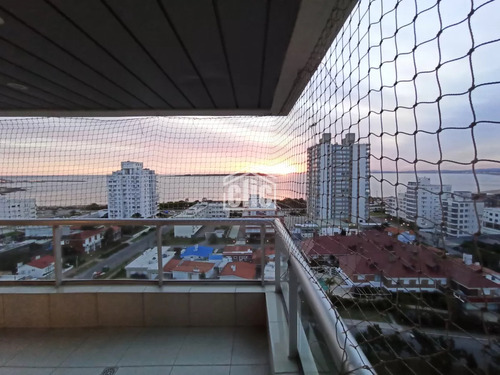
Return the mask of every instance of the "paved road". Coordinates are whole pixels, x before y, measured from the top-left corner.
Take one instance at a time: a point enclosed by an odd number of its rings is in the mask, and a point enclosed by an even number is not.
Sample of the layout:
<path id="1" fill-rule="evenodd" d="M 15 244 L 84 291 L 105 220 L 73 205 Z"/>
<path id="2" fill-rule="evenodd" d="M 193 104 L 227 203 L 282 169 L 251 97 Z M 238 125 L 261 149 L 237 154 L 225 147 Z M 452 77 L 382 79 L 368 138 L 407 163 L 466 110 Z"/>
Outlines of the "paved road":
<path id="1" fill-rule="evenodd" d="M 99 262 L 92 267 L 74 276 L 73 279 L 92 279 L 93 273 L 101 271 L 103 266 L 109 266 L 111 271 L 111 272 L 127 260 L 149 248 L 156 246 L 156 232 L 150 232 L 135 242 L 130 242 L 128 247 L 125 248 L 105 259 L 95 259 Z M 168 229 L 164 228 L 165 233 Z"/>

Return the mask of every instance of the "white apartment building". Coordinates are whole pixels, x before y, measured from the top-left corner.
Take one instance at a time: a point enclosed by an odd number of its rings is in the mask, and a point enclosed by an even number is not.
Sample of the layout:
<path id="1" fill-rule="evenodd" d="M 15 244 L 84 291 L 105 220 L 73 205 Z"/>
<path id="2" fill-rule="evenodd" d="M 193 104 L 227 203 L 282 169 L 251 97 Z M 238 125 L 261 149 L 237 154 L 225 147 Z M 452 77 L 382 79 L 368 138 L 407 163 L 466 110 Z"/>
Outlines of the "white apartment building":
<path id="1" fill-rule="evenodd" d="M 0 197 L 0 218 L 7 219 L 31 219 L 36 218 L 36 204 L 35 199 L 27 198 L 14 198 Z"/>
<path id="2" fill-rule="evenodd" d="M 406 219 L 406 206 L 405 193 L 398 193 L 397 197 L 392 196 L 384 199 L 385 207 L 385 214 L 402 219 Z"/>
<path id="3" fill-rule="evenodd" d="M 307 189 L 308 215 L 314 220 L 325 220 L 332 219 L 336 221 L 349 220 L 354 223 L 361 223 L 366 222 L 369 216 L 369 202 L 370 186 L 369 182 L 370 166 L 369 162 L 370 144 L 355 143 L 355 134 L 347 133 L 341 144 L 331 144 L 331 134 L 325 133 L 318 144 L 308 148 L 308 168 Z"/>
<path id="4" fill-rule="evenodd" d="M 144 218 L 155 217 L 158 210 L 157 182 L 155 172 L 143 167 L 143 163 L 126 161 L 121 163 L 121 170 L 113 172 L 112 175 L 107 175 L 108 199 L 108 214 L 109 218 L 129 218 L 136 214 Z"/>
<path id="5" fill-rule="evenodd" d="M 481 219 L 481 234 L 500 234 L 500 207 L 486 207 L 483 211 Z"/>
<path id="6" fill-rule="evenodd" d="M 443 220 L 442 206 L 446 204 L 452 189 L 451 185 L 434 185 L 430 183 L 430 179 L 426 177 L 419 177 L 416 182 L 409 182 L 406 192 L 404 196 L 402 205 L 405 210 L 405 220 L 416 223 L 419 228 L 428 229 L 439 228 Z"/>
<path id="7" fill-rule="evenodd" d="M 443 213 L 445 225 L 445 231 L 447 236 L 456 237 L 463 237 L 470 236 L 479 231 L 479 226 L 484 208 L 484 202 L 476 201 L 472 200 L 472 193 L 467 191 L 455 191 L 447 199 L 443 208 Z"/>
<path id="8" fill-rule="evenodd" d="M 225 209 L 223 202 L 199 202 L 185 210 L 176 216 L 176 218 L 196 219 L 199 218 L 229 218 L 229 211 Z M 201 225 L 174 225 L 174 237 L 181 237 L 190 238 L 196 234 L 202 227 Z"/>

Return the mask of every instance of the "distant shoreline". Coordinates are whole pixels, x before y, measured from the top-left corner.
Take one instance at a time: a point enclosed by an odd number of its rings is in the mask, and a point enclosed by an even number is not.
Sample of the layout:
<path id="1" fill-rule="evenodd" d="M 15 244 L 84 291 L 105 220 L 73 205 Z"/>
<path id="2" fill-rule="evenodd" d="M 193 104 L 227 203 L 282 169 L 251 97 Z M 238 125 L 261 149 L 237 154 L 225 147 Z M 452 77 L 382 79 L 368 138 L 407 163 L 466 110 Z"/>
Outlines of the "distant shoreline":
<path id="1" fill-rule="evenodd" d="M 96 177 L 105 177 L 108 175 L 98 174 L 97 175 L 90 174 L 88 175 L 33 175 L 7 176 L 0 176 L 0 184 L 23 183 L 43 183 L 66 182 L 74 183 L 87 182 L 81 178 Z M 274 176 L 271 174 L 267 173 L 214 173 L 212 174 L 156 174 L 160 177 L 214 177 L 237 176 L 241 176 L 245 175 L 252 176 Z M 443 170 L 439 171 L 433 170 L 417 170 L 416 174 L 473 174 L 472 170 Z M 391 174 L 414 174 L 416 171 L 371 170 L 370 174 L 378 174 L 382 173 Z M 478 169 L 474 172 L 477 174 L 500 175 L 500 168 L 483 169 Z M 293 175 L 307 174 L 307 172 L 294 172 Z M 22 178 L 22 180 L 14 180 L 18 178 Z M 47 178 L 56 178 L 49 180 Z"/>

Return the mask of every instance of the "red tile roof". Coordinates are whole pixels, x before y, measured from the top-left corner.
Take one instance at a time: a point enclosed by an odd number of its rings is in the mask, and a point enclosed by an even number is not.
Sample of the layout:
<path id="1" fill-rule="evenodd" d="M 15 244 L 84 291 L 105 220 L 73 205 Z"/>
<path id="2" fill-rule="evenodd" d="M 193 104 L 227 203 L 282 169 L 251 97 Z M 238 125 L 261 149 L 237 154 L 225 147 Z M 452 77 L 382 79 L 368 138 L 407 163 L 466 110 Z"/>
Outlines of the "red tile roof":
<path id="1" fill-rule="evenodd" d="M 101 229 L 97 229 L 95 230 L 85 230 L 71 235 L 71 238 L 76 239 L 84 239 L 89 238 L 95 235 L 100 234 L 104 231 Z"/>
<path id="2" fill-rule="evenodd" d="M 229 262 L 223 269 L 220 274 L 220 276 L 234 276 L 246 279 L 254 279 L 256 274 L 256 265 L 251 263 L 245 262 Z"/>
<path id="3" fill-rule="evenodd" d="M 45 255 L 47 256 L 40 257 L 39 259 L 34 259 L 30 262 L 26 264 L 28 265 L 37 268 L 42 269 L 46 268 L 52 264 L 54 264 L 55 260 L 53 256 L 49 255 Z"/>
<path id="4" fill-rule="evenodd" d="M 389 278 L 450 278 L 469 288 L 498 288 L 498 285 L 484 277 L 481 272 L 476 272 L 460 260 L 446 257 L 443 251 L 435 248 L 401 243 L 394 238 L 384 233 L 376 231 L 367 231 L 358 235 L 346 236 L 327 236 L 317 237 L 304 241 L 302 248 L 304 253 L 310 257 L 317 255 L 325 256 L 332 255 L 338 259 L 340 268 L 351 278 L 355 275 L 382 275 Z"/>
<path id="5" fill-rule="evenodd" d="M 274 246 L 270 245 L 264 247 L 266 257 L 272 256 L 275 255 L 275 251 Z M 260 260 L 262 255 L 262 250 L 260 249 L 258 249 L 253 253 L 252 258 L 252 259 L 254 262 Z"/>
<path id="6" fill-rule="evenodd" d="M 183 260 L 179 259 L 172 258 L 171 260 L 164 265 L 163 270 L 163 271 L 168 272 L 170 272 Z"/>
<path id="7" fill-rule="evenodd" d="M 247 246 L 234 245 L 230 245 L 224 247 L 223 253 L 235 253 L 239 252 L 244 253 L 252 252 L 252 250 L 251 248 Z"/>
<path id="8" fill-rule="evenodd" d="M 187 260 L 184 260 L 178 264 L 173 270 L 173 271 L 180 272 L 196 272 L 201 273 L 210 271 L 215 265 L 214 263 L 204 262 L 191 261 Z"/>

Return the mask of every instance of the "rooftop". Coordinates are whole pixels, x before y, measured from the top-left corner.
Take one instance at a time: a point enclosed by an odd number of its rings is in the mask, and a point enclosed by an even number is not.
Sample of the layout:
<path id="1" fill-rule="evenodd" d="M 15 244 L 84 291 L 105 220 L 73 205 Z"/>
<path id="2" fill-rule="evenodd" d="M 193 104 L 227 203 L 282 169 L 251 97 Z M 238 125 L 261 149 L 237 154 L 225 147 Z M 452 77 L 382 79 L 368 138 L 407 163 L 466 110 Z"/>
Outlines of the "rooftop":
<path id="1" fill-rule="evenodd" d="M 53 256 L 51 255 L 46 255 L 46 256 L 35 258 L 26 265 L 37 268 L 42 269 L 49 267 L 49 266 L 54 264 L 55 260 Z"/>

